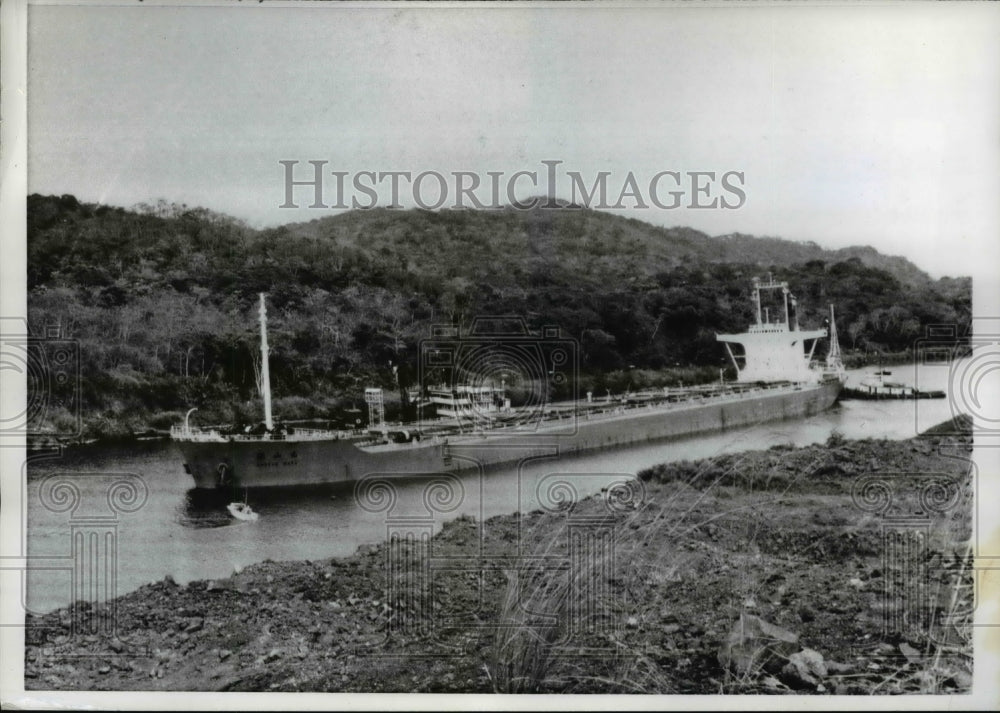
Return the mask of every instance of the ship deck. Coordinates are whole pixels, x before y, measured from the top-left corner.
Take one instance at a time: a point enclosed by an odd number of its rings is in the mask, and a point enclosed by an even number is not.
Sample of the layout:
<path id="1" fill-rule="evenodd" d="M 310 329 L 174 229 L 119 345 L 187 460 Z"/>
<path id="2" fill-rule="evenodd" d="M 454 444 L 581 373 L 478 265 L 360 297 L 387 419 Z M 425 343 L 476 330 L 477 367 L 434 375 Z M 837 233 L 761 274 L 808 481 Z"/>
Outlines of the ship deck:
<path id="1" fill-rule="evenodd" d="M 427 419 L 416 422 L 385 423 L 384 433 L 408 432 L 422 435 L 421 442 L 429 444 L 468 439 L 479 439 L 495 435 L 511 435 L 527 433 L 542 435 L 564 431 L 567 423 L 577 419 L 611 421 L 632 418 L 644 412 L 680 411 L 713 403 L 737 401 L 763 395 L 795 391 L 817 386 L 822 383 L 777 382 L 754 384 L 736 383 L 724 385 L 717 384 L 639 392 L 611 400 L 588 402 L 557 402 L 534 408 L 515 408 L 509 413 L 473 421 L 448 418 Z M 385 442 L 383 435 L 364 430 L 339 431 L 316 429 L 295 428 L 286 433 L 257 434 L 243 433 L 227 433 L 220 427 L 203 428 L 175 426 L 171 431 L 172 440 L 200 443 L 248 443 L 268 441 L 300 442 L 344 440 L 367 451 L 389 451 L 412 448 L 413 442 Z"/>

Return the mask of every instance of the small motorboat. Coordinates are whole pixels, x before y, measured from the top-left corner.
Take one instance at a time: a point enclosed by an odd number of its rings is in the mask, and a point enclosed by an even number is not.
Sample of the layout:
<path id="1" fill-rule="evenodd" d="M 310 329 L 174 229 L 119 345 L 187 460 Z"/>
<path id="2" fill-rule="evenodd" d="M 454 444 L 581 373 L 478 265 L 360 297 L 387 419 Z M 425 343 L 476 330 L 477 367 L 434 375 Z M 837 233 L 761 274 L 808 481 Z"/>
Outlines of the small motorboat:
<path id="1" fill-rule="evenodd" d="M 245 521 L 256 521 L 259 516 L 246 502 L 232 502 L 226 507 L 232 517 Z"/>

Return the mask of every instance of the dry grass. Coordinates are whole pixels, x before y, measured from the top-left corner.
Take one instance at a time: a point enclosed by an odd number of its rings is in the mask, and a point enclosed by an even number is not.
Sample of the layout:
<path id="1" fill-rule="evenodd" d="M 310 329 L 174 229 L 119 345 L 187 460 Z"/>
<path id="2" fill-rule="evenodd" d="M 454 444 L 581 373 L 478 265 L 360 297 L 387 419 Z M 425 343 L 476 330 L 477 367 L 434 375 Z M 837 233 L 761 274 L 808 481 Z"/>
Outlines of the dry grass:
<path id="1" fill-rule="evenodd" d="M 666 692 L 669 683 L 649 653 L 626 646 L 621 635 L 630 622 L 637 626 L 648 613 L 629 595 L 647 581 L 672 582 L 686 566 L 691 555 L 678 546 L 692 530 L 733 511 L 691 523 L 690 516 L 727 472 L 723 471 L 705 488 L 679 487 L 660 502 L 647 499 L 641 481 L 620 485 L 602 494 L 600 502 L 588 501 L 571 506 L 593 518 L 605 517 L 609 538 L 582 557 L 570 557 L 568 568 L 555 571 L 539 567 L 554 554 L 558 544 L 569 540 L 572 518 L 566 518 L 556 536 L 551 535 L 551 523 L 539 522 L 535 529 L 545 530 L 547 538 L 507 572 L 508 581 L 500 613 L 500 628 L 493 645 L 487 669 L 496 692 L 523 693 L 551 690 L 573 691 L 577 686 L 605 688 L 610 692 L 647 693 Z M 713 464 L 705 461 L 691 473 L 690 482 L 701 482 Z M 609 581 L 620 583 L 625 596 L 610 596 L 606 586 Z M 551 675 L 554 661 L 561 661 L 559 677 Z M 604 669 L 604 675 L 594 675 L 594 668 Z"/>

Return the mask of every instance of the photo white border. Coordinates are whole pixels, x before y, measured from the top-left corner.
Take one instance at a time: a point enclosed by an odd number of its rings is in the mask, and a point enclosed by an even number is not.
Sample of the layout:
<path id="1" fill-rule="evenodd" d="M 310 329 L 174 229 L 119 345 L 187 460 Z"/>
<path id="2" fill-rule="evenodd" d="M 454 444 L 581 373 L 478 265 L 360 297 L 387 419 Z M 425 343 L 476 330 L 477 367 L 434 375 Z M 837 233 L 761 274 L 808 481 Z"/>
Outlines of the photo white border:
<path id="1" fill-rule="evenodd" d="M 153 710 L 198 708 L 222 710 L 354 709 L 429 710 L 467 709 L 494 710 L 547 708 L 569 710 L 673 708 L 698 710 L 725 709 L 829 710 L 864 707 L 876 710 L 961 708 L 992 709 L 1000 705 L 1000 546 L 995 509 L 986 505 L 1000 502 L 1000 449 L 977 449 L 974 458 L 983 476 L 977 514 L 984 555 L 991 557 L 997 571 L 981 574 L 976 621 L 993 625 L 975 627 L 975 686 L 972 695 L 900 696 L 614 696 L 598 695 L 532 696 L 416 694 L 326 694 L 138 692 L 127 693 L 23 691 L 24 630 L 0 626 L 0 698 L 6 708 L 45 709 L 76 708 Z M 0 7 L 2 37 L 0 129 L 0 233 L 3 237 L 1 266 L 0 315 L 26 315 L 25 232 L 27 181 L 27 0 L 4 0 Z M 993 240 L 977 246 L 984 256 L 974 280 L 974 309 L 988 305 L 1000 316 L 1000 248 L 1000 188 L 996 205 L 988 206 L 999 229 Z M 4 496 L 0 512 L 1 555 L 6 556 L 23 535 L 21 502 Z M 368 8 L 396 4 L 409 9 L 425 6 L 499 8 L 537 7 L 539 3 L 387 2 L 344 2 L 339 7 Z M 23 478 L 23 450 L 0 447 L 0 471 L 5 494 L 12 478 Z M 805 3 L 797 2 L 698 2 L 699 7 L 767 6 L 801 4 L 852 7 L 896 4 L 900 3 L 829 2 Z M 25 379 L 0 369 L 0 396 L 19 405 L 25 404 Z M 145 0 L 142 5 L 245 6 L 248 12 L 259 4 L 255 1 L 191 0 L 182 3 L 165 0 Z M 82 1 L 37 0 L 36 5 L 85 5 L 136 6 L 133 0 Z M 1000 37 L 1000 5 L 993 5 L 991 11 L 982 11 L 983 20 L 996 23 Z M 317 7 L 319 2 L 267 1 L 293 12 L 296 6 Z M 21 608 L 4 592 L 0 602 L 4 616 Z M 545 3 L 549 7 L 578 6 L 582 11 L 610 3 Z M 656 3 L 628 2 L 616 6 L 683 5 L 690 8 L 694 3 Z M 985 3 L 950 3 L 956 12 L 971 12 L 971 7 Z M 1000 146 L 984 147 L 999 156 Z M 1000 87 L 993 89 L 1000 103 Z"/>

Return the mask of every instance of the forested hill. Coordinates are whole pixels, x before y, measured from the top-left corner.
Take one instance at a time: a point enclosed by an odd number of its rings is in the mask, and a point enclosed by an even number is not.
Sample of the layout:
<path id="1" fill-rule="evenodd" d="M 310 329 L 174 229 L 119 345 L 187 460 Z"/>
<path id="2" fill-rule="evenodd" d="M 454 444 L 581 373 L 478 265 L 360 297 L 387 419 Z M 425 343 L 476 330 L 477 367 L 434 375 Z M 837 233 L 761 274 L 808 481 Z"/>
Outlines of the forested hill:
<path id="1" fill-rule="evenodd" d="M 691 228 L 667 228 L 592 210 L 573 208 L 562 202 L 563 209 L 445 212 L 411 211 L 401 220 L 402 211 L 385 209 L 358 211 L 287 226 L 297 236 L 328 239 L 346 247 L 376 249 L 404 244 L 422 250 L 414 256 L 414 261 L 433 261 L 436 265 L 453 260 L 456 253 L 467 254 L 471 248 L 476 256 L 501 260 L 490 267 L 512 267 L 516 278 L 532 272 L 522 270 L 527 262 L 533 268 L 550 268 L 544 257 L 555 257 L 571 277 L 621 275 L 629 279 L 652 275 L 684 265 L 724 263 L 769 267 L 797 265 L 818 259 L 832 264 L 856 257 L 866 266 L 885 270 L 901 282 L 927 285 L 932 279 L 904 257 L 883 255 L 870 246 L 856 246 L 835 250 L 824 249 L 814 243 L 740 234 L 713 237 Z"/>
<path id="2" fill-rule="evenodd" d="M 736 235 L 713 238 L 688 228 L 660 228 L 635 220 L 582 209 L 474 211 L 360 210 L 267 230 L 254 230 L 235 219 L 197 208 L 164 204 L 125 209 L 79 203 L 73 196 L 30 196 L 28 200 L 29 320 L 34 331 L 56 324 L 81 346 L 84 417 L 90 434 L 169 423 L 188 405 L 199 405 L 205 418 L 238 418 L 253 393 L 257 292 L 268 292 L 272 379 L 280 416 L 330 416 L 371 380 L 393 386 L 391 363 L 399 368 L 400 382 L 413 381 L 418 343 L 436 323 L 467 325 L 476 314 L 522 314 L 532 330 L 553 324 L 578 342 L 583 376 L 595 388 L 614 370 L 703 365 L 713 371 L 724 363 L 714 333 L 742 330 L 750 320 L 749 281 L 770 271 L 791 283 L 799 301 L 802 326 L 819 326 L 833 302 L 844 348 L 878 353 L 907 349 L 931 323 L 969 324 L 972 282 L 967 278 L 931 279 L 906 260 L 862 247 L 829 252 L 811 243 Z M 53 424 L 70 416 L 52 411 L 46 416 Z"/>

